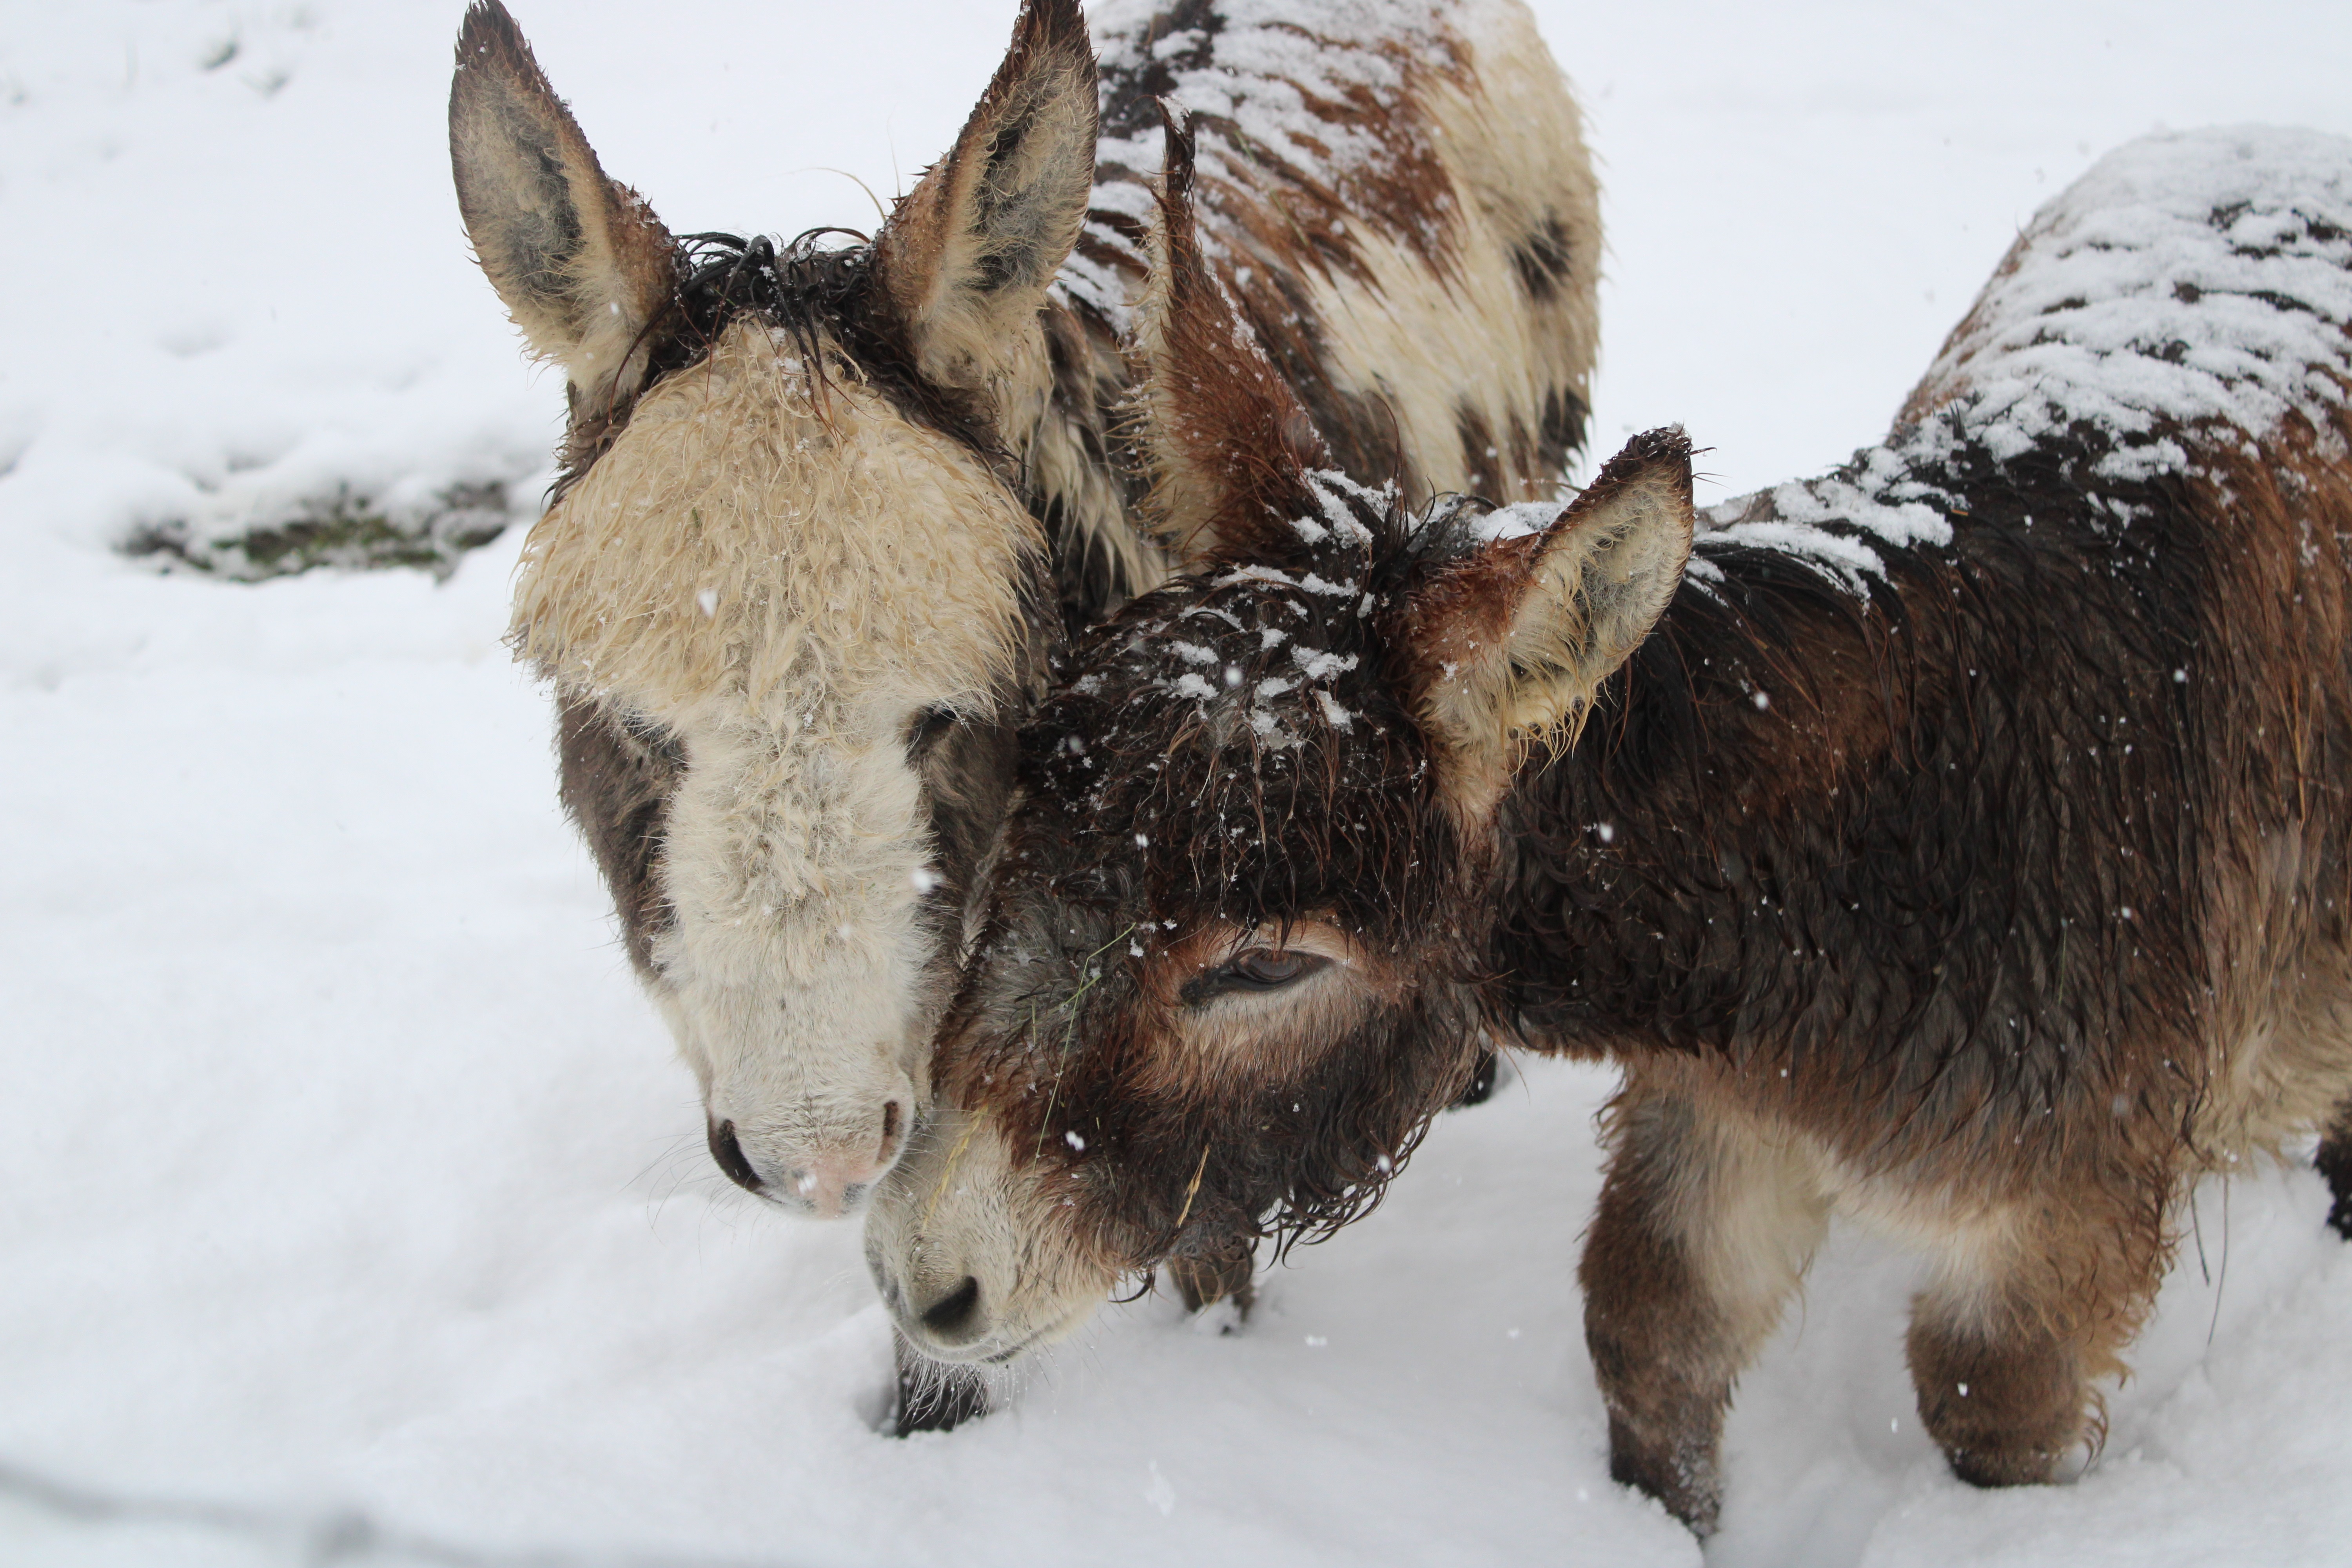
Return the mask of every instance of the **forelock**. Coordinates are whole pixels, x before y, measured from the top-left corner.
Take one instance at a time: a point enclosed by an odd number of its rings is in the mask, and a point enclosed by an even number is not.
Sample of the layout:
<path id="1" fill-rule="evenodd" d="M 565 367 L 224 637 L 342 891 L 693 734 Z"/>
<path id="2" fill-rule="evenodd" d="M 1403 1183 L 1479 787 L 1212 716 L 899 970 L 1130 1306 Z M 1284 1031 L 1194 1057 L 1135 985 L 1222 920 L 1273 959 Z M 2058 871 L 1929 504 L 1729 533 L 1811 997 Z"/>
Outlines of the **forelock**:
<path id="1" fill-rule="evenodd" d="M 1287 919 L 1307 902 L 1332 904 L 1383 929 L 1431 883 L 1412 857 L 1432 789 L 1417 728 L 1404 708 L 1382 640 L 1383 605 L 1396 595 L 1423 527 L 1400 516 L 1394 495 L 1322 472 L 1307 477 L 1314 510 L 1288 522 L 1295 546 L 1275 561 L 1224 562 L 1137 602 L 1073 651 L 1063 684 L 1028 735 L 1029 786 L 1089 843 L 1077 875 L 1117 879 L 1166 902 L 1192 900 L 1245 923 Z"/>
<path id="2" fill-rule="evenodd" d="M 803 356 L 801 341 L 755 315 L 735 320 L 702 363 L 656 386 L 638 405 L 627 432 L 532 529 L 518 581 L 512 638 L 520 655 L 576 690 L 614 693 L 627 708 L 665 715 L 709 700 L 756 706 L 803 691 L 899 683 L 914 689 L 1016 685 L 1035 606 L 1039 537 L 1028 516 L 987 463 L 954 438 L 911 420 L 845 359 L 822 365 Z"/>

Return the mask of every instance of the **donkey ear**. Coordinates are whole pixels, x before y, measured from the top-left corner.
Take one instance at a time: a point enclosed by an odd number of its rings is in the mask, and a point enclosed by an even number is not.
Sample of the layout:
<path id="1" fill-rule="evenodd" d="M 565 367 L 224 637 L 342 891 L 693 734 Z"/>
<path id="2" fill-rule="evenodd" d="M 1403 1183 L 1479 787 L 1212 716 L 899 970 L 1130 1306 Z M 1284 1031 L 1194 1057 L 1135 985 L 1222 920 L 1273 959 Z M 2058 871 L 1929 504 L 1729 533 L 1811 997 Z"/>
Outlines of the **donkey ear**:
<path id="1" fill-rule="evenodd" d="M 1194 141 L 1187 129 L 1163 106 L 1167 151 L 1158 213 L 1148 239 L 1150 273 L 1139 306 L 1134 350 L 1144 459 L 1151 485 L 1146 510 L 1184 571 L 1196 572 L 1215 561 L 1276 557 L 1298 542 L 1285 520 L 1315 514 L 1304 471 L 1334 466 L 1328 447 L 1294 394 L 1238 317 L 1199 244 L 1193 202 Z"/>
<path id="2" fill-rule="evenodd" d="M 607 395 L 625 390 L 643 373 L 645 328 L 673 297 L 678 254 L 670 235 L 634 192 L 607 177 L 577 125 L 540 69 L 525 39 L 499 0 L 474 0 L 462 26 L 449 106 L 450 149 L 460 209 L 481 265 L 536 355 L 563 365 L 575 386 Z"/>
<path id="3" fill-rule="evenodd" d="M 1572 742 L 1599 686 L 1646 637 L 1680 586 L 1694 529 L 1690 443 L 1678 426 L 1640 435 L 1606 465 L 1590 488 L 1539 532 L 1495 542 L 1437 574 L 1413 595 L 1406 613 L 1420 713 L 1440 747 L 1449 791 L 1458 808 L 1473 816 L 1492 807 L 1529 744 Z"/>
<path id="4" fill-rule="evenodd" d="M 1024 0 L 1008 54 L 949 154 L 902 199 L 876 242 L 876 265 L 882 286 L 906 322 L 918 369 L 937 384 L 982 387 L 1013 363 L 1055 274 L 1074 247 L 1094 182 L 1097 133 L 1097 66 L 1077 0 Z"/>

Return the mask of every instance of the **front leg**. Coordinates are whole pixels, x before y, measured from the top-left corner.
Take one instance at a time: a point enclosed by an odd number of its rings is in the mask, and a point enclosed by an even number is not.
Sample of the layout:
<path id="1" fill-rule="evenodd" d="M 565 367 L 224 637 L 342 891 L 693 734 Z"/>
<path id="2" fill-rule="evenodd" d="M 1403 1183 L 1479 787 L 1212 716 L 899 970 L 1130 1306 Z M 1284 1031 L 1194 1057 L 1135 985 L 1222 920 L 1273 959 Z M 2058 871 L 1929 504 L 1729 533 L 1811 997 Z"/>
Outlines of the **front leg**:
<path id="1" fill-rule="evenodd" d="M 1465 1109 L 1484 1104 L 1492 1097 L 1500 1075 L 1500 1058 L 1493 1045 L 1481 1047 L 1478 1058 L 1466 1086 L 1447 1109 Z"/>
<path id="2" fill-rule="evenodd" d="M 2352 1102 L 2338 1108 L 2319 1145 L 2315 1164 L 2329 1186 L 2331 1197 L 2328 1223 L 2340 1237 L 2352 1239 Z"/>
<path id="3" fill-rule="evenodd" d="M 1612 1477 L 1656 1497 L 1703 1538 L 1715 1529 L 1720 1498 L 1719 1438 L 1734 1381 L 1771 1331 L 1824 1233 L 1827 1209 L 1809 1162 L 1748 1126 L 1712 1117 L 1685 1095 L 1643 1080 L 1637 1069 L 1610 1110 L 1607 1136 L 1612 1158 L 1579 1273 L 1586 1297 L 1586 1338 L 1609 1415 Z"/>
<path id="4" fill-rule="evenodd" d="M 2050 1186 L 2074 1201 L 2021 1204 L 1954 1237 L 1934 1281 L 1915 1299 L 1907 1348 L 1920 1415 L 1958 1479 L 1983 1488 L 2043 1482 L 2095 1432 L 2095 1382 L 2125 1372 L 2119 1354 L 2152 1303 L 2165 1260 L 2161 1237 L 2152 1226 L 2135 1222 L 2134 1195 L 2054 1178 Z"/>
<path id="5" fill-rule="evenodd" d="M 1255 1303 L 1253 1237 L 1238 1237 L 1196 1255 L 1171 1256 L 1163 1266 L 1189 1311 L 1197 1314 L 1208 1307 L 1225 1300 L 1233 1301 L 1239 1315 L 1245 1319 Z"/>

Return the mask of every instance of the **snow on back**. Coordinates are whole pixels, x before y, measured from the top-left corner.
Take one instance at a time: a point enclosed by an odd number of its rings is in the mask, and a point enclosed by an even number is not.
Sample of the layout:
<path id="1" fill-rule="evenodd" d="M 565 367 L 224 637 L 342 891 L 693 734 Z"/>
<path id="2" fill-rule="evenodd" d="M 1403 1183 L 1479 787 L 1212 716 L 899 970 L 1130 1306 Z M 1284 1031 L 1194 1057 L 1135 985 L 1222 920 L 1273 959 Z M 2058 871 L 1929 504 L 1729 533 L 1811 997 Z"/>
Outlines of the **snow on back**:
<path id="1" fill-rule="evenodd" d="M 1164 71 L 1169 85 L 1156 95 L 1194 120 L 1203 175 L 1256 184 L 1267 160 L 1286 164 L 1328 188 L 1377 166 L 1393 149 L 1347 118 L 1342 106 L 1365 92 L 1393 100 L 1404 84 L 1403 59 L 1437 62 L 1449 57 L 1449 23 L 1479 21 L 1459 0 L 1335 0 L 1314 8 L 1312 33 L 1298 25 L 1296 0 L 1226 0 L 1215 7 L 1215 26 L 1167 28 L 1171 18 L 1164 0 L 1104 0 L 1088 7 L 1091 32 L 1105 79 L 1106 110 L 1114 80 L 1149 80 Z M 1097 156 L 1106 174 L 1092 192 L 1087 234 L 1095 245 L 1141 263 L 1143 258 L 1115 220 L 1146 226 L 1156 200 L 1145 180 L 1156 175 L 1163 154 L 1157 123 L 1136 133 L 1120 136 L 1107 122 Z M 1129 323 L 1127 285 L 1108 268 L 1081 250 L 1064 263 L 1060 289 L 1126 331 Z"/>
<path id="2" fill-rule="evenodd" d="M 1475 537 L 1486 542 L 1496 542 L 1532 536 L 1549 528 L 1570 503 L 1563 500 L 1517 503 L 1496 508 L 1475 520 L 1471 525 Z"/>
<path id="3" fill-rule="evenodd" d="M 1895 437 L 1831 476 L 1790 483 L 1708 508 L 1700 517 L 1707 540 L 1800 554 L 1859 594 L 1885 569 L 1878 548 L 1948 545 L 1954 497 L 1918 476 L 1963 442 L 2007 462 L 2061 435 L 2083 433 L 2098 447 L 2092 473 L 2122 483 L 2188 470 L 2196 459 L 2184 438 L 2217 426 L 2260 442 L 2293 412 L 2325 432 L 2352 378 L 2352 141 L 2306 131 L 2242 127 L 2149 136 L 2113 153 L 2038 213 L 1916 392 Z M 1704 582 L 1720 574 L 1715 563 L 1695 553 L 1689 574 Z"/>
<path id="4" fill-rule="evenodd" d="M 2002 459 L 2076 422 L 2087 422 L 2117 441 L 2099 471 L 2122 479 L 2180 468 L 2187 458 L 2163 427 L 2220 420 L 2259 438 L 2293 410 L 2325 425 L 2325 410 L 2342 405 L 2352 360 L 2344 328 L 2352 319 L 2352 141 L 2302 130 L 2241 127 L 2147 137 L 2110 154 L 2039 213 L 1929 374 L 1922 388 L 1969 398 L 1969 431 Z"/>
<path id="5" fill-rule="evenodd" d="M 1815 568 L 1842 581 L 1853 594 L 1867 593 L 1867 579 L 1884 576 L 1885 566 L 1877 544 L 1911 548 L 1948 546 L 1953 534 L 1947 508 L 1954 500 L 1940 488 L 1910 476 L 1914 449 L 1882 447 L 1863 451 L 1844 470 L 1817 479 L 1792 482 L 1700 510 L 1697 521 L 1704 538 L 1745 547 L 1766 549 L 1807 557 Z M 1685 567 L 1686 575 L 1709 581 L 1720 575 L 1715 563 L 1695 552 Z"/>
<path id="6" fill-rule="evenodd" d="M 1189 113 L 1231 121 L 1245 141 L 1297 167 L 1329 179 L 1364 166 L 1382 154 L 1378 139 L 1317 112 L 1311 102 L 1343 103 L 1352 92 L 1396 93 L 1403 83 L 1400 57 L 1433 58 L 1452 5 L 1426 0 L 1343 0 L 1316 8 L 1312 33 L 1297 25 L 1298 6 L 1277 0 L 1228 0 L 1217 7 L 1220 26 L 1154 33 L 1168 18 L 1160 0 L 1113 0 L 1092 6 L 1094 38 L 1106 71 L 1141 71 L 1147 59 L 1169 68 L 1175 81 L 1169 101 Z M 1139 169 L 1155 166 L 1160 148 L 1156 135 L 1128 148 L 1106 140 L 1103 153 Z"/>

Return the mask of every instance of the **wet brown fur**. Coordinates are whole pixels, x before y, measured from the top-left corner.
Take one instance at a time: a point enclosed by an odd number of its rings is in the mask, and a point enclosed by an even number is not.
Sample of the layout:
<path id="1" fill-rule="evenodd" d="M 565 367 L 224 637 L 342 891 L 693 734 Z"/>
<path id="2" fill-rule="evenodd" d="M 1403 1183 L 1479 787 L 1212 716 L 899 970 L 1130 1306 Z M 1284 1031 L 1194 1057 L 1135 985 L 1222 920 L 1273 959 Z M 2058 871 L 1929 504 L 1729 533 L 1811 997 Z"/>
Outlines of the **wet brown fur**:
<path id="1" fill-rule="evenodd" d="M 591 700 L 561 703 L 557 716 L 561 798 L 585 839 L 614 897 L 631 963 L 644 980 L 654 978 L 650 936 L 662 919 L 656 868 L 667 805 L 684 764 L 674 740 L 616 721 L 610 709 Z"/>
<path id="2" fill-rule="evenodd" d="M 1454 1084 L 1474 1019 L 1540 1050 L 1608 1058 L 1626 1081 L 1605 1131 L 1611 1170 L 1580 1272 L 1614 1468 L 1703 1532 L 1713 1527 L 1718 1441 L 1734 1380 L 1797 1288 L 1830 1214 L 1849 1212 L 1926 1247 L 1936 1270 L 1915 1303 L 1908 1353 L 1922 1416 L 1957 1472 L 1979 1485 L 2043 1480 L 2102 1429 L 2098 1389 L 2139 1327 L 2171 1255 L 2189 1184 L 2315 1129 L 2346 1207 L 2339 1111 L 2352 1090 L 2352 449 L 2347 388 L 2330 394 L 2330 428 L 2171 426 L 2188 471 L 2128 481 L 2095 477 L 2102 437 L 2084 426 L 2005 459 L 1973 443 L 1943 401 L 1910 418 L 1954 417 L 1955 440 L 1913 475 L 1954 499 L 1948 547 L 1881 546 L 1885 572 L 1859 589 L 1795 555 L 1701 536 L 1695 575 L 1620 668 L 1559 707 L 1573 726 L 1497 798 L 1460 754 L 1497 738 L 1449 719 L 1431 695 L 1469 647 L 1521 626 L 1531 563 L 1640 485 L 1685 487 L 1689 446 L 1670 433 L 1641 438 L 1540 541 L 1478 546 L 1454 510 L 1417 521 L 1362 497 L 1360 559 L 1267 525 L 1088 638 L 1024 741 L 1024 795 L 938 1074 L 963 1111 L 1008 1130 L 1066 1244 L 1104 1270 L 1129 1269 L 1260 1225 L 1315 1235 L 1361 1210 Z M 1220 1077 L 1143 1089 L 1133 1068 L 1150 1041 L 1196 1026 L 1167 1000 L 1198 972 L 1183 941 L 1211 921 L 1260 932 L 1270 952 L 1296 921 L 1325 921 L 1417 978 L 1388 998 L 1367 987 L 1353 1024 L 1266 1050 L 1308 1065 L 1240 1098 Z M 1189 405 L 1155 427 L 1226 492 L 1192 505 L 1274 523 L 1318 512 L 1269 380 L 1174 365 L 1170 395 Z M 1333 686 L 1353 721 L 1255 750 L 1211 697 L 1172 698 L 1172 640 L 1196 638 L 1247 688 L 1273 666 L 1255 635 L 1268 625 L 1359 662 Z M 1239 564 L 1343 582 L 1350 593 L 1319 599 L 1241 580 Z M 1268 459 L 1220 468 L 1221 444 L 1284 431 Z"/>

